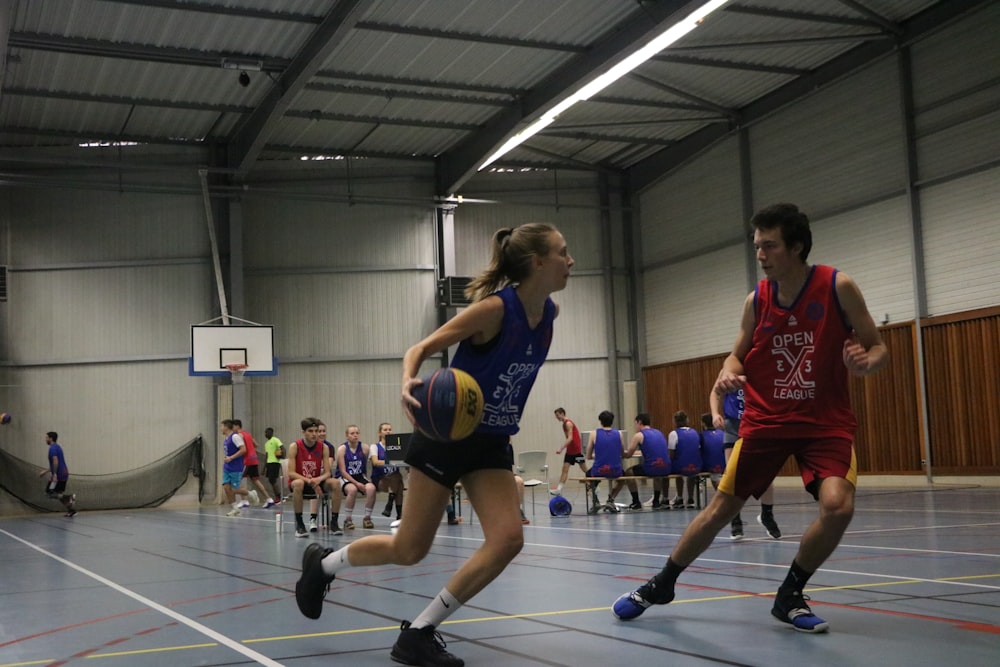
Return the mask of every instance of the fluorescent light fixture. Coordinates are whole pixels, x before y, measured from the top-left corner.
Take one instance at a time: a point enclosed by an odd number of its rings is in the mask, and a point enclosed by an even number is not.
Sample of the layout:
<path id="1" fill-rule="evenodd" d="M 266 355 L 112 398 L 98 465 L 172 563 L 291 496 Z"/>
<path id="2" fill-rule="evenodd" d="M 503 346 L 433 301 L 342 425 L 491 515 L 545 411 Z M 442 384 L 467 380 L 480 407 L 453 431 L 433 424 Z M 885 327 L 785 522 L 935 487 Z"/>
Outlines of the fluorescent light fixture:
<path id="1" fill-rule="evenodd" d="M 588 99 L 630 72 L 693 30 L 711 13 L 725 4 L 729 0 L 710 0 L 683 19 L 679 21 L 654 38 L 640 49 L 628 56 L 605 72 L 583 86 L 571 95 L 557 104 L 520 132 L 510 138 L 477 169 L 481 171 L 517 146 L 533 136 L 555 121 L 560 114 L 578 102 Z"/>
<path id="2" fill-rule="evenodd" d="M 249 71 L 262 71 L 264 62 L 260 59 L 239 57 L 223 57 L 221 61 L 221 66 L 223 69 Z"/>

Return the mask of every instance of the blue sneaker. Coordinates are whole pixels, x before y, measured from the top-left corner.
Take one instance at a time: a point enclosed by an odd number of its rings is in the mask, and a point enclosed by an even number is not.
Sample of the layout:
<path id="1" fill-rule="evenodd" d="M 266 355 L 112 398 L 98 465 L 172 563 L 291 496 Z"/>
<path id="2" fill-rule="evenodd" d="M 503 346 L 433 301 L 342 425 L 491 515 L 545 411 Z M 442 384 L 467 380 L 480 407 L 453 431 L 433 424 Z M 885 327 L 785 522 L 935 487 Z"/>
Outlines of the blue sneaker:
<path id="1" fill-rule="evenodd" d="M 783 622 L 791 624 L 797 631 L 809 633 L 821 633 L 828 630 L 829 624 L 824 620 L 814 615 L 807 603 L 808 598 L 799 591 L 783 592 L 779 590 L 771 612 L 773 616 Z"/>
<path id="2" fill-rule="evenodd" d="M 631 620 L 638 617 L 653 604 L 667 604 L 672 601 L 674 597 L 673 590 L 665 591 L 660 591 L 652 578 L 651 580 L 634 591 L 618 598 L 613 605 L 613 615 L 620 620 Z"/>
<path id="3" fill-rule="evenodd" d="M 631 620 L 640 616 L 652 603 L 646 600 L 640 595 L 639 589 L 630 593 L 623 595 L 617 599 L 613 605 L 613 615 L 620 620 Z"/>

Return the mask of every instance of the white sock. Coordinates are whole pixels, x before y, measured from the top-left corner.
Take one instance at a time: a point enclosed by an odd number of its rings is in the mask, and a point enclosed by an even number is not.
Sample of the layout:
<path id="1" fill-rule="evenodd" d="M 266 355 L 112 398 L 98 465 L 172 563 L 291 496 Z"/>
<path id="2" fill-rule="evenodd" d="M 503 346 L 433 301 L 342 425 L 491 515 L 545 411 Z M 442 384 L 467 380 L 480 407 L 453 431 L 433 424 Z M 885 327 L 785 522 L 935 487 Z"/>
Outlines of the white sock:
<path id="1" fill-rule="evenodd" d="M 323 569 L 325 575 L 335 575 L 341 570 L 351 565 L 348 556 L 348 545 L 326 556 L 321 562 Z"/>
<path id="2" fill-rule="evenodd" d="M 435 598 L 412 622 L 410 627 L 415 629 L 430 626 L 437 627 L 458 609 L 461 605 L 447 589 L 443 588 L 439 594 Z"/>
<path id="3" fill-rule="evenodd" d="M 561 483 L 559 483 L 556 488 L 558 492 L 559 491 L 562 491 L 564 485 Z"/>

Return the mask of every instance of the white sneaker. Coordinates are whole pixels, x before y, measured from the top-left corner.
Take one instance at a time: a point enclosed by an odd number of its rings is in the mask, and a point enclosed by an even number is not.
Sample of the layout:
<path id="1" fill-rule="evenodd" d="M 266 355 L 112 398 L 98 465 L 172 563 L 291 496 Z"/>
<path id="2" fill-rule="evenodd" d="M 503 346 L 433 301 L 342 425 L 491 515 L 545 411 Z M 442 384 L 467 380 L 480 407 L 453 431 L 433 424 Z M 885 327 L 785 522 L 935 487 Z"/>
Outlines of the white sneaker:
<path id="1" fill-rule="evenodd" d="M 232 508 L 229 512 L 228 511 L 226 516 L 231 517 L 239 516 L 240 514 L 240 510 L 236 508 Z"/>
<path id="2" fill-rule="evenodd" d="M 549 491 L 550 495 L 555 496 L 560 496 L 561 494 L 561 489 L 557 488 L 550 488 Z"/>
<path id="3" fill-rule="evenodd" d="M 275 502 L 272 498 L 268 498 L 265 502 L 263 506 L 265 509 L 271 507 L 276 504 L 275 503 Z"/>
<path id="4" fill-rule="evenodd" d="M 237 500 L 237 501 L 231 504 L 231 507 L 234 509 L 239 509 L 241 505 L 240 506 L 240 501 Z"/>
<path id="5" fill-rule="evenodd" d="M 248 494 L 248 498 L 251 505 L 256 505 L 260 504 L 259 496 L 256 490 L 250 490 Z"/>
<path id="6" fill-rule="evenodd" d="M 312 533 L 318 532 L 318 527 L 317 523 L 315 519 L 310 518 L 308 525 L 308 528 L 309 532 L 314 532 Z"/>
<path id="7" fill-rule="evenodd" d="M 246 500 L 242 500 L 238 505 L 237 509 L 246 508 L 250 506 L 250 503 Z"/>

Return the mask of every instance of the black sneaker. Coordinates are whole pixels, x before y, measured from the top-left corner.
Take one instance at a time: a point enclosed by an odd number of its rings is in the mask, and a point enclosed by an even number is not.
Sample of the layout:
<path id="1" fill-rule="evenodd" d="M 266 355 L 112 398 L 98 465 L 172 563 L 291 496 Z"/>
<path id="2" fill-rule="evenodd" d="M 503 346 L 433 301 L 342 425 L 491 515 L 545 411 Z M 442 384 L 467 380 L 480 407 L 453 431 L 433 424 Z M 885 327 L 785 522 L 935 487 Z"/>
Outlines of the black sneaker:
<path id="1" fill-rule="evenodd" d="M 662 506 L 661 502 L 659 501 L 653 501 L 651 505 L 651 509 L 654 510 L 660 510 Z"/>
<path id="2" fill-rule="evenodd" d="M 335 579 L 335 575 L 326 575 L 323 570 L 321 562 L 325 556 L 333 552 L 332 548 L 324 547 L 317 543 L 310 543 L 303 553 L 302 566 L 302 573 L 295 586 L 296 601 L 302 614 L 311 619 L 318 619 L 322 612 L 324 598 L 329 589 L 329 585 Z"/>
<path id="3" fill-rule="evenodd" d="M 757 516 L 757 522 L 764 527 L 769 537 L 776 539 L 781 539 L 781 532 L 774 518 L 772 513 L 765 513 L 763 512 Z"/>
<path id="4" fill-rule="evenodd" d="M 824 620 L 814 615 L 807 603 L 808 598 L 799 591 L 783 591 L 779 589 L 771 612 L 774 617 L 793 626 L 798 631 L 809 633 L 820 633 L 828 630 L 829 624 Z"/>
<path id="5" fill-rule="evenodd" d="M 743 530 L 743 523 L 741 519 L 736 518 L 731 521 L 731 539 L 735 541 L 742 540 L 744 535 Z"/>
<path id="6" fill-rule="evenodd" d="M 464 661 L 446 650 L 446 644 L 432 625 L 417 629 L 411 628 L 409 621 L 403 621 L 401 625 L 401 632 L 392 649 L 390 656 L 393 661 L 407 665 L 414 665 L 424 667 L 464 667 Z"/>
<path id="7" fill-rule="evenodd" d="M 330 531 L 331 535 L 336 536 L 340 536 L 345 535 L 339 523 L 333 523 L 330 527 Z"/>
<path id="8" fill-rule="evenodd" d="M 642 510 L 642 504 L 638 502 L 633 502 L 626 508 L 633 511 L 637 511 Z"/>
<path id="9" fill-rule="evenodd" d="M 65 514 L 64 516 L 70 518 L 74 516 L 78 513 L 76 509 L 70 508 Z"/>

